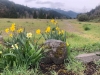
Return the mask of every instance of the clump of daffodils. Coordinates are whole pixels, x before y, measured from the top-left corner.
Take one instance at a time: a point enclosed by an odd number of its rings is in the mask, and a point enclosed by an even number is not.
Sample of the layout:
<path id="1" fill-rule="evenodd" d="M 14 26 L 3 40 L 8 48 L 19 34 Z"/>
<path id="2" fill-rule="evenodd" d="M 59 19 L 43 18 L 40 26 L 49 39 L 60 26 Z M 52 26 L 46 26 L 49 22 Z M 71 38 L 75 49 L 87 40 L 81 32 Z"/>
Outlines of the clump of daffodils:
<path id="1" fill-rule="evenodd" d="M 39 39 L 38 39 L 30 32 L 26 32 L 24 28 L 17 28 L 17 27 L 14 22 L 10 27 L 5 29 L 5 31 L 10 37 L 10 39 L 8 38 L 5 43 L 6 46 L 10 48 L 7 48 L 6 52 L 3 53 L 6 54 L 3 58 L 5 58 L 6 64 L 9 64 L 10 67 L 15 67 L 16 64 L 18 67 L 23 65 L 24 63 L 25 65 L 28 69 L 29 65 L 36 66 L 36 65 L 40 60 L 42 57 L 42 48 L 39 48 L 38 44 L 36 43 L 38 43 Z M 36 32 L 37 34 L 41 34 L 41 32 L 39 28 Z M 0 53 L 0 57 L 2 53 L 2 52 L 1 50 Z M 38 41 L 34 41 L 37 39 Z"/>
<path id="2" fill-rule="evenodd" d="M 5 29 L 5 31 L 9 36 L 10 38 L 11 36 L 12 42 L 11 40 L 9 41 L 12 48 L 13 49 L 18 49 L 18 44 L 20 47 L 23 43 L 24 45 L 24 41 L 25 43 L 28 39 L 32 38 L 33 35 L 30 31 L 29 33 L 25 32 L 25 29 L 21 27 L 22 28 L 17 28 L 14 22 L 10 27 Z M 38 31 L 38 33 L 39 33 L 39 32 Z M 21 42 L 22 42 L 22 43 L 21 44 Z M 16 43 L 17 43 L 17 44 L 16 45 Z"/>
<path id="3" fill-rule="evenodd" d="M 59 23 L 55 20 L 53 18 L 50 22 L 51 22 L 51 25 L 47 26 L 47 28 L 45 29 L 45 32 L 42 33 L 40 29 L 38 29 L 36 30 L 36 34 L 42 34 L 42 35 L 44 37 L 45 40 L 48 40 L 48 39 L 57 39 L 57 40 L 62 40 L 63 41 L 66 42 L 66 32 L 63 30 L 59 28 L 59 26 L 57 24 Z M 52 25 L 52 26 L 51 26 Z"/>
<path id="4" fill-rule="evenodd" d="M 13 35 L 15 32 L 20 33 L 24 32 L 23 31 L 23 28 L 16 28 L 16 26 L 14 22 L 10 27 L 5 29 L 5 32 L 11 37 L 13 37 Z"/>

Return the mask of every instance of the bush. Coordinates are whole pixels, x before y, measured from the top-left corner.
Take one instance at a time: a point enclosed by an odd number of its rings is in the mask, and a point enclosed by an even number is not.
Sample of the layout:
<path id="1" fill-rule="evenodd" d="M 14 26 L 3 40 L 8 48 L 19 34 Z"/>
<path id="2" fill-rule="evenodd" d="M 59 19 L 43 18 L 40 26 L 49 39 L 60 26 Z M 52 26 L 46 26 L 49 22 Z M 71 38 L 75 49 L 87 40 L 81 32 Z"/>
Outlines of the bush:
<path id="1" fill-rule="evenodd" d="M 81 21 L 88 21 L 89 20 L 87 14 L 79 14 L 77 17 L 78 20 Z"/>
<path id="2" fill-rule="evenodd" d="M 88 24 L 84 24 L 86 25 L 83 25 L 83 27 L 85 31 L 90 30 L 90 28 Z"/>

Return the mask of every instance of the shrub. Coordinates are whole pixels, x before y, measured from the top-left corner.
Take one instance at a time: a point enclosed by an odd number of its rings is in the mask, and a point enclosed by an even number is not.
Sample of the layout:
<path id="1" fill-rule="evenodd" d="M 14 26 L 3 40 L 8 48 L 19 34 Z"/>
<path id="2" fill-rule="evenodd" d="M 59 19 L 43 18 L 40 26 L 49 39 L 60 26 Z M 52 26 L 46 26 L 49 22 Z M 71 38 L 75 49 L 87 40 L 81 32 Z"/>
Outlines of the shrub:
<path id="1" fill-rule="evenodd" d="M 77 17 L 78 20 L 81 21 L 88 21 L 89 20 L 87 14 L 79 14 Z"/>
<path id="2" fill-rule="evenodd" d="M 83 27 L 85 31 L 90 30 L 90 28 L 88 24 L 84 24 Z"/>

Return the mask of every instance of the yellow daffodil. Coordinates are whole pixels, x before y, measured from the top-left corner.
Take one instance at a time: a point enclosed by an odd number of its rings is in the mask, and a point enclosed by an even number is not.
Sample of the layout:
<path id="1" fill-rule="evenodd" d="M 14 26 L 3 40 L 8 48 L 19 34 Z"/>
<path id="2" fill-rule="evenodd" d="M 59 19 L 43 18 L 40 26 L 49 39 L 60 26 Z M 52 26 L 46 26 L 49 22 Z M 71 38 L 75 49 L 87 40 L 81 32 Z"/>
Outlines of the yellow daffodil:
<path id="1" fill-rule="evenodd" d="M 47 33 L 50 32 L 51 28 L 49 27 L 48 26 L 45 32 Z"/>
<path id="2" fill-rule="evenodd" d="M 18 45 L 17 44 L 13 44 L 15 45 L 12 45 L 13 50 L 14 49 L 18 49 Z"/>
<path id="3" fill-rule="evenodd" d="M 10 32 L 11 30 L 12 32 L 15 31 L 15 27 L 13 26 L 11 26 L 10 28 Z"/>
<path id="4" fill-rule="evenodd" d="M 57 22 L 57 21 L 55 21 L 54 23 L 56 26 Z"/>
<path id="5" fill-rule="evenodd" d="M 51 23 L 55 23 L 55 20 L 53 19 L 52 18 Z"/>
<path id="6" fill-rule="evenodd" d="M 13 31 L 11 32 L 15 31 L 15 23 L 13 23 L 10 28 L 10 31 Z"/>
<path id="7" fill-rule="evenodd" d="M 69 46 L 69 43 L 67 41 L 66 45 Z"/>
<path id="8" fill-rule="evenodd" d="M 57 28 L 55 29 L 59 31 L 61 29 L 59 27 L 55 27 Z"/>
<path id="9" fill-rule="evenodd" d="M 13 34 L 12 33 L 8 36 L 13 37 Z"/>
<path id="10" fill-rule="evenodd" d="M 26 34 L 28 35 L 25 37 L 30 38 L 32 37 L 32 33 L 31 32 Z"/>
<path id="11" fill-rule="evenodd" d="M 38 28 L 36 31 L 37 34 L 40 34 L 41 32 L 40 28 L 39 30 Z"/>
<path id="12" fill-rule="evenodd" d="M 21 28 L 16 31 L 19 33 L 23 32 L 23 29 Z"/>
<path id="13" fill-rule="evenodd" d="M 16 49 L 18 49 L 18 45 L 16 43 L 15 45 Z"/>
<path id="14" fill-rule="evenodd" d="M 15 23 L 14 22 L 11 26 L 11 27 L 15 27 Z"/>
<path id="15" fill-rule="evenodd" d="M 58 34 L 61 34 L 61 31 L 59 31 Z"/>
<path id="16" fill-rule="evenodd" d="M 61 33 L 64 34 L 64 30 L 61 30 Z"/>
<path id="17" fill-rule="evenodd" d="M 9 32 L 9 28 L 5 29 L 5 32 L 8 33 Z"/>
<path id="18" fill-rule="evenodd" d="M 0 51 L 0 54 L 2 54 L 2 51 Z"/>

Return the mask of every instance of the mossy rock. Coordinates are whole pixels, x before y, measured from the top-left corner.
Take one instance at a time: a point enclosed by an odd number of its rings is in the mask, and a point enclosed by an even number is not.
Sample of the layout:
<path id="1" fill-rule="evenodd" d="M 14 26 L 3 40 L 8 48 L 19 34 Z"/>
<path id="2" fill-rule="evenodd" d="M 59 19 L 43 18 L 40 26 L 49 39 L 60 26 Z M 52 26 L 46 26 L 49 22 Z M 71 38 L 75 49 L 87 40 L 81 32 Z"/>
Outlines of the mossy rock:
<path id="1" fill-rule="evenodd" d="M 56 64 L 62 64 L 63 63 L 65 58 L 66 58 L 67 54 L 66 43 L 60 40 L 50 39 L 48 40 L 43 44 L 44 52 L 45 57 L 42 59 L 42 62 L 47 63 L 51 63 L 52 62 Z"/>

